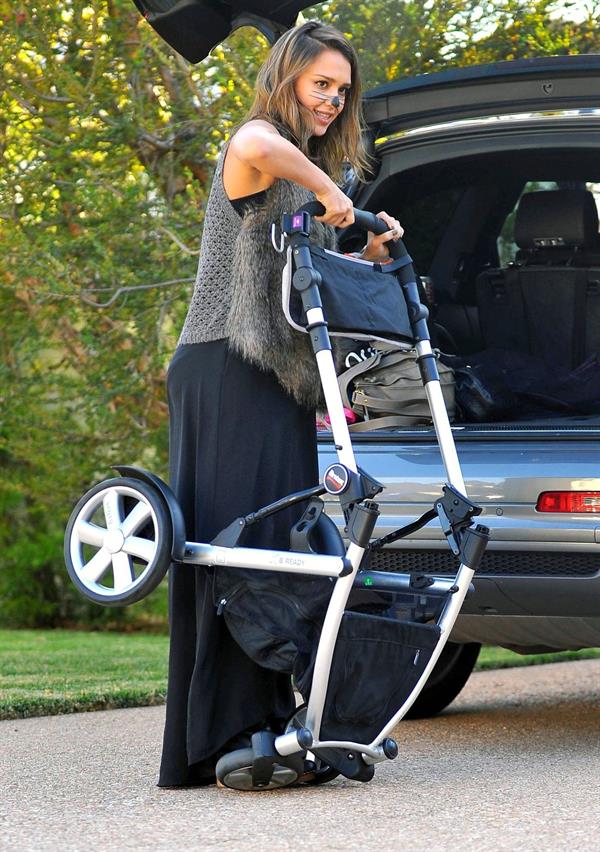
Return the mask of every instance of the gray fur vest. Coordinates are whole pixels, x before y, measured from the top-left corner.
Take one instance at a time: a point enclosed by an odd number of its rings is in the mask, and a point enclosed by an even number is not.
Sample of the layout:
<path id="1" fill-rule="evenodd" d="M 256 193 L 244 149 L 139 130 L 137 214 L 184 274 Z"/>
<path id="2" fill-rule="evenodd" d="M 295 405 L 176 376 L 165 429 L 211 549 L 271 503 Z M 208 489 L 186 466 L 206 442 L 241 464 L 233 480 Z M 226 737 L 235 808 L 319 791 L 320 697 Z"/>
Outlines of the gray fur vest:
<path id="1" fill-rule="evenodd" d="M 279 224 L 282 212 L 293 212 L 306 202 L 316 199 L 313 193 L 293 182 L 278 179 L 267 193 L 265 201 L 245 214 L 234 252 L 233 291 L 226 329 L 232 348 L 246 360 L 265 370 L 273 371 L 282 387 L 302 406 L 319 407 L 323 401 L 316 362 L 308 334 L 296 331 L 286 322 L 281 303 L 281 282 L 285 256 L 274 249 L 270 237 L 271 222 Z M 311 237 L 316 244 L 333 249 L 337 248 L 334 228 L 312 220 Z"/>

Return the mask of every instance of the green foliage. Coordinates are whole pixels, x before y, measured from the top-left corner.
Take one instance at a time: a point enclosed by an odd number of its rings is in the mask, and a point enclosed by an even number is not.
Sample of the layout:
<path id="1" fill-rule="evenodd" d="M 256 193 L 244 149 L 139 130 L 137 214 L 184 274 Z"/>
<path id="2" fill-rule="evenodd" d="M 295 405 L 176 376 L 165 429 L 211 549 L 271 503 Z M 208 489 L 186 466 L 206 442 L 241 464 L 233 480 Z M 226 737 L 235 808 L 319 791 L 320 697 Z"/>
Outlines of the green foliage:
<path id="1" fill-rule="evenodd" d="M 107 475 L 112 463 L 139 463 L 165 476 L 167 449 L 167 409 L 164 391 L 165 369 L 176 342 L 194 279 L 204 207 L 218 148 L 250 105 L 256 72 L 268 47 L 254 29 L 240 30 L 198 66 L 191 66 L 166 47 L 140 17 L 131 0 L 39 1 L 20 5 L 0 0 L 0 238 L 3 258 L 0 275 L 0 623 L 42 626 L 71 623 L 79 619 L 110 623 L 156 617 L 156 602 L 145 602 L 126 612 L 105 611 L 82 603 L 70 589 L 62 562 L 61 536 L 71 507 L 91 482 Z M 401 76 L 463 64 L 539 54 L 592 51 L 599 48 L 598 5 L 590 2 L 585 20 L 576 24 L 550 15 L 554 7 L 548 0 L 481 3 L 474 0 L 377 0 L 355 3 L 335 0 L 307 9 L 306 17 L 320 17 L 350 35 L 359 53 L 367 88 Z"/>
<path id="2" fill-rule="evenodd" d="M 591 0 L 587 3 L 551 0 L 435 0 L 378 0 L 374 2 L 348 3 L 343 0 L 333 0 L 327 7 L 327 19 L 351 38 L 359 54 L 362 75 L 367 88 L 386 83 L 399 77 L 437 71 L 454 66 L 462 66 L 537 56 L 597 52 L 600 48 L 600 1 Z M 577 22 L 571 19 L 576 12 Z"/>
<path id="3" fill-rule="evenodd" d="M 165 368 L 176 341 L 194 279 L 203 209 L 216 154 L 227 133 L 249 105 L 254 71 L 267 47 L 254 33 L 243 32 L 195 69 L 162 46 L 129 0 L 75 4 L 42 1 L 21 11 L 0 7 L 2 86 L 0 90 L 0 137 L 3 157 L 0 178 L 0 238 L 6 248 L 0 276 L 0 491 L 1 521 L 0 623 L 43 626 L 79 619 L 115 622 L 115 612 L 81 604 L 65 582 L 61 537 L 71 506 L 92 481 L 105 477 L 113 463 L 139 463 L 165 476 L 167 446 Z"/>

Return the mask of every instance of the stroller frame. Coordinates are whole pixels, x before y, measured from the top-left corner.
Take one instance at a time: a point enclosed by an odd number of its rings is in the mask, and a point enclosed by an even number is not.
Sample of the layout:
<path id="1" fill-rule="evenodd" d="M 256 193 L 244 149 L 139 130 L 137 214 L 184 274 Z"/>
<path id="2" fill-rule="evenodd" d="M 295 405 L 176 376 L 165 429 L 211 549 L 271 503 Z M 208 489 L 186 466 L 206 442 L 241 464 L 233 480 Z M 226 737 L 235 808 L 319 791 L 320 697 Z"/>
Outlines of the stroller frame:
<path id="1" fill-rule="evenodd" d="M 102 481 L 81 498 L 71 515 L 65 537 L 65 559 L 71 579 L 85 596 L 104 605 L 120 605 L 138 600 L 158 585 L 172 561 L 193 565 L 242 568 L 329 577 L 335 580 L 320 635 L 305 720 L 281 735 L 253 736 L 252 766 L 240 767 L 241 781 L 231 772 L 229 785 L 238 789 L 256 789 L 287 785 L 299 775 L 298 760 L 311 753 L 327 764 L 332 749 L 341 756 L 336 768 L 348 777 L 368 782 L 375 764 L 395 757 L 399 751 L 390 734 L 420 693 L 440 655 L 467 594 L 489 537 L 487 527 L 472 525 L 472 518 L 482 511 L 468 500 L 427 329 L 427 309 L 421 304 L 412 263 L 401 241 L 390 245 L 396 277 L 403 290 L 416 346 L 417 356 L 448 483 L 440 500 L 420 520 L 373 543 L 372 534 L 379 512 L 373 497 L 384 488 L 357 466 L 337 380 L 330 339 L 319 293 L 319 274 L 313 267 L 309 250 L 311 213 L 317 215 L 321 206 L 314 203 L 282 217 L 280 251 L 289 240 L 287 272 L 301 296 L 339 461 L 326 470 L 322 485 L 290 495 L 232 523 L 210 543 L 187 542 L 181 512 L 173 493 L 159 478 L 140 469 L 122 466 L 116 469 L 127 478 Z M 429 660 L 407 698 L 369 743 L 319 738 L 337 636 L 352 587 L 362 586 L 367 575 L 372 590 L 418 595 L 420 590 L 439 602 L 437 622 L 439 637 Z M 237 546 L 245 526 L 290 506 L 327 493 L 338 496 L 346 519 L 350 542 L 343 557 L 309 552 L 267 550 Z M 394 541 L 422 526 L 437 515 L 460 564 L 454 579 L 360 570 L 368 548 Z M 372 214 L 356 210 L 357 225 L 381 233 L 389 227 Z M 139 533 L 151 523 L 154 531 L 148 546 L 141 545 Z M 121 503 L 126 497 L 140 501 L 124 519 Z M 106 530 L 93 519 L 100 505 L 104 512 Z M 84 555 L 84 544 L 100 548 L 90 560 Z M 148 563 L 136 578 L 132 559 Z M 112 567 L 114 588 L 100 585 Z"/>

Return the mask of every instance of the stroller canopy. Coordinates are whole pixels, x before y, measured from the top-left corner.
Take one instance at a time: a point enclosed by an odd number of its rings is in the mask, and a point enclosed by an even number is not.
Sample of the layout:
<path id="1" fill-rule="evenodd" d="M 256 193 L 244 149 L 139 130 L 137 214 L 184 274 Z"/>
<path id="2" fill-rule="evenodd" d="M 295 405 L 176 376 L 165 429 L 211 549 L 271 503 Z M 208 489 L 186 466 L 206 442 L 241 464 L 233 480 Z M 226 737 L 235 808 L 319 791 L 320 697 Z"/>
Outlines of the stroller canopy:
<path id="1" fill-rule="evenodd" d="M 190 62 L 197 63 L 206 57 L 210 50 L 226 38 L 236 29 L 242 26 L 251 25 L 259 29 L 272 44 L 284 31 L 294 25 L 298 13 L 309 4 L 304 0 L 289 0 L 277 3 L 272 0 L 249 0 L 245 2 L 222 2 L 218 0 L 133 0 L 139 11 L 163 40 Z"/>

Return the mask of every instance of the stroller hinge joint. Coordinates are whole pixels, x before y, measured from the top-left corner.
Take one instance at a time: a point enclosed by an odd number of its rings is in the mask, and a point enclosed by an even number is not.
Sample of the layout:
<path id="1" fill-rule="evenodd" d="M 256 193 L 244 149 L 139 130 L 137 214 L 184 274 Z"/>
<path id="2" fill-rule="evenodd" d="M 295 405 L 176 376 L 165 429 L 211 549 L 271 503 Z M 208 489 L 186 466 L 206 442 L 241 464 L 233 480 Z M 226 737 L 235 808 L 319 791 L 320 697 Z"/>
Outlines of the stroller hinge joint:
<path id="1" fill-rule="evenodd" d="M 362 503 L 355 503 L 350 510 L 346 528 L 349 539 L 358 546 L 364 548 L 368 547 L 373 530 L 379 515 L 379 509 L 377 503 L 367 500 Z"/>
<path id="2" fill-rule="evenodd" d="M 351 560 L 346 558 L 342 558 L 343 566 L 341 571 L 338 576 L 341 578 L 348 576 L 352 573 L 354 569 Z"/>
<path id="3" fill-rule="evenodd" d="M 373 498 L 383 490 L 383 485 L 365 471 L 359 466 L 356 472 L 350 470 L 344 465 L 337 463 L 327 468 L 326 475 L 333 467 L 337 471 L 343 467 L 347 473 L 347 482 L 341 491 L 332 490 L 325 485 L 328 491 L 339 495 L 341 504 L 344 510 L 350 510 L 352 505 L 366 499 L 368 500 Z"/>
<path id="4" fill-rule="evenodd" d="M 245 531 L 248 521 L 244 518 L 236 518 L 232 523 L 218 533 L 216 537 L 211 542 L 212 546 L 229 547 L 234 547 L 238 545 Z"/>
<path id="5" fill-rule="evenodd" d="M 462 555 L 464 534 L 472 524 L 472 518 L 482 513 L 482 509 L 474 504 L 451 485 L 443 485 L 443 498 L 436 501 L 435 506 L 443 531 L 453 552 L 457 556 Z"/>

